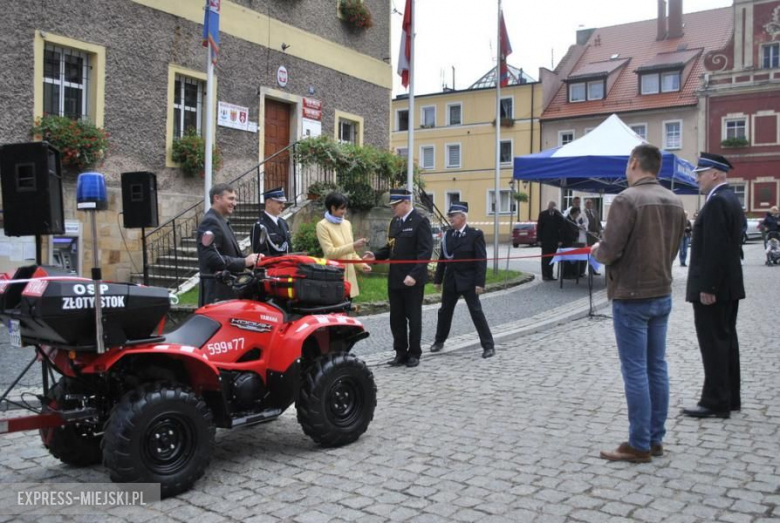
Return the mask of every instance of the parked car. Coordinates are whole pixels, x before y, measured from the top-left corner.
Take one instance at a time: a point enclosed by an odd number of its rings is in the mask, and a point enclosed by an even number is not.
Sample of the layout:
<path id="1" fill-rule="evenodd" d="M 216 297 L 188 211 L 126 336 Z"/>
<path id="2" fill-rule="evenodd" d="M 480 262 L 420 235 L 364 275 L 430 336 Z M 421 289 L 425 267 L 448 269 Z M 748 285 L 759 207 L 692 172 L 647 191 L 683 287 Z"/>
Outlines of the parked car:
<path id="1" fill-rule="evenodd" d="M 533 246 L 537 244 L 537 222 L 520 222 L 515 224 L 514 223 L 512 235 L 512 244 L 516 249 L 520 244 L 524 244 Z"/>
<path id="2" fill-rule="evenodd" d="M 743 238 L 743 243 L 745 243 L 749 240 L 754 240 L 762 238 L 761 230 L 759 229 L 759 225 L 763 220 L 763 218 L 747 218 L 748 225 L 747 230 Z"/>

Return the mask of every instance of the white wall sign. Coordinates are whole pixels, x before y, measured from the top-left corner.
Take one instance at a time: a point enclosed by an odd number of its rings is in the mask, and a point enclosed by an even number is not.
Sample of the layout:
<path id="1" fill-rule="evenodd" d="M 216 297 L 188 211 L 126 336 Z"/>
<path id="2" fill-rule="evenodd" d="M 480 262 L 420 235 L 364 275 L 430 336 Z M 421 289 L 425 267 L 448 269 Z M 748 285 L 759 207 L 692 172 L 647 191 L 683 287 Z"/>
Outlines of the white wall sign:
<path id="1" fill-rule="evenodd" d="M 218 104 L 218 125 L 245 131 L 249 131 L 249 127 L 248 108 L 220 101 Z"/>
<path id="2" fill-rule="evenodd" d="M 288 72 L 285 66 L 280 66 L 277 71 L 277 82 L 280 87 L 286 87 L 288 82 Z"/>

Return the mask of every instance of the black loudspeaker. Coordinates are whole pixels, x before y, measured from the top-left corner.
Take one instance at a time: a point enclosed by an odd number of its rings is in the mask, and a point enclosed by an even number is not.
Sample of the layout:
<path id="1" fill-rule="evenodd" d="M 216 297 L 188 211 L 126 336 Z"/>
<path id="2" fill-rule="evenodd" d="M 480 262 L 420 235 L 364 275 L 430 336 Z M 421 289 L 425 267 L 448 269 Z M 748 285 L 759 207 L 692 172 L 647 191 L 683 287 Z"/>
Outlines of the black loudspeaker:
<path id="1" fill-rule="evenodd" d="M 121 174 L 124 228 L 149 228 L 158 226 L 158 209 L 156 175 L 151 172 L 129 172 Z"/>
<path id="2" fill-rule="evenodd" d="M 2 185 L 2 192 L 4 231 L 7 236 L 22 236 L 60 234 L 64 233 L 63 199 L 60 154 L 58 150 L 45 141 L 3 145 L 0 149 L 0 181 Z"/>

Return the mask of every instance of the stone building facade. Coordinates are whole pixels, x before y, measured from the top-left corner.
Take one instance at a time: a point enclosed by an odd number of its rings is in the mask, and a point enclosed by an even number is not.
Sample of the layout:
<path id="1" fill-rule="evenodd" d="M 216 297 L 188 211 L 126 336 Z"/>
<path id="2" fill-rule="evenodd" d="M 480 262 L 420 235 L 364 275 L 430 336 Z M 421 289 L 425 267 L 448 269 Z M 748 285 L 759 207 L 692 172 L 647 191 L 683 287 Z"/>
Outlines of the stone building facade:
<path id="1" fill-rule="evenodd" d="M 0 144 L 30 141 L 29 131 L 35 119 L 46 113 L 77 111 L 110 134 L 110 150 L 96 170 L 105 173 L 111 199 L 109 210 L 99 214 L 102 258 L 106 278 L 125 279 L 140 262 L 139 230 L 120 230 L 121 193 L 119 183 L 122 172 L 147 171 L 157 173 L 160 224 L 204 197 L 204 183 L 200 177 L 186 178 L 171 157 L 171 147 L 177 131 L 196 122 L 199 133 L 205 129 L 206 50 L 202 45 L 204 2 L 200 0 L 45 0 L 41 2 L 12 2 L 5 8 L 0 27 L 5 42 L 0 64 L 5 72 L 0 83 Z M 220 169 L 214 173 L 214 183 L 231 180 L 260 162 L 272 150 L 267 146 L 269 119 L 281 109 L 284 114 L 282 137 L 291 144 L 309 132 L 382 147 L 389 146 L 389 120 L 391 87 L 389 3 L 379 0 L 364 0 L 373 17 L 373 28 L 354 29 L 338 15 L 337 0 L 294 2 L 285 0 L 221 0 L 220 50 L 215 69 L 215 101 L 248 108 L 248 121 L 257 125 L 256 133 L 215 125 L 215 142 L 224 160 Z M 65 218 L 82 237 L 81 274 L 88 274 L 92 257 L 87 257 L 88 227 L 85 216 L 75 210 L 75 172 L 68 172 L 64 179 Z M 304 97 L 321 103 L 320 124 L 304 118 Z M 277 82 L 280 66 L 287 70 L 287 85 Z M 18 262 L 0 257 L 0 268 Z"/>

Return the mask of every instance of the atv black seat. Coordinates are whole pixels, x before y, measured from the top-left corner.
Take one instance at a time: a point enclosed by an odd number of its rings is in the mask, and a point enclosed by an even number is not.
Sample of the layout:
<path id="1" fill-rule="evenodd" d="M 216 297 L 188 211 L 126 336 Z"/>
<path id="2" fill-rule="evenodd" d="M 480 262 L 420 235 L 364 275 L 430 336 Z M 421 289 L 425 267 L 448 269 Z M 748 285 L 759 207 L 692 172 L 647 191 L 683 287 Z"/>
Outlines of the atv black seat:
<path id="1" fill-rule="evenodd" d="M 192 346 L 200 348 L 215 334 L 220 327 L 220 323 L 210 318 L 196 314 L 193 315 L 174 331 L 165 335 L 165 342 L 167 343 Z"/>

